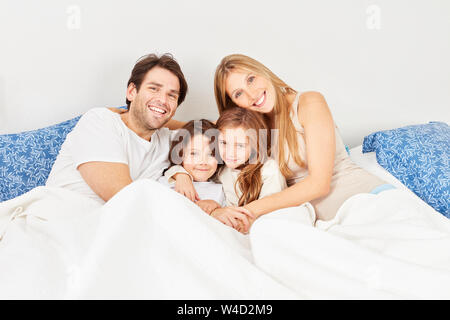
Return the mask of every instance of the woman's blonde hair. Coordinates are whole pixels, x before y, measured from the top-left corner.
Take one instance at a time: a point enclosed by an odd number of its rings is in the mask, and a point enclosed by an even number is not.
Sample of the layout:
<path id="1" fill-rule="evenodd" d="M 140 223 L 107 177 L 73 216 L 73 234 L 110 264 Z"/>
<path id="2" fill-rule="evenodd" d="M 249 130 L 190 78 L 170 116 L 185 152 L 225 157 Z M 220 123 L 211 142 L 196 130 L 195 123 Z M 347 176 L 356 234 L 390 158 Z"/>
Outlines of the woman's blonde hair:
<path id="1" fill-rule="evenodd" d="M 295 128 L 290 117 L 291 107 L 286 98 L 287 94 L 296 92 L 265 66 L 256 60 L 241 54 L 234 54 L 224 57 L 218 66 L 215 73 L 214 86 L 215 97 L 219 112 L 221 115 L 226 109 L 237 106 L 226 93 L 225 83 L 228 75 L 232 72 L 237 70 L 241 70 L 254 73 L 267 79 L 272 83 L 276 93 L 274 109 L 273 111 L 276 119 L 274 128 L 279 130 L 278 135 L 277 155 L 280 170 L 285 177 L 291 176 L 292 172 L 288 166 L 288 161 L 285 152 L 285 143 L 287 142 L 288 149 L 295 162 L 301 167 L 305 167 L 305 163 L 301 158 L 299 154 L 297 136 Z"/>
<path id="2" fill-rule="evenodd" d="M 245 130 L 248 135 L 251 148 L 250 158 L 242 165 L 237 168 L 241 170 L 239 174 L 234 187 L 237 195 L 237 185 L 242 192 L 242 194 L 237 205 L 242 206 L 258 199 L 262 188 L 263 183 L 261 173 L 263 165 L 270 155 L 270 136 L 268 133 L 269 129 L 267 124 L 262 116 L 256 112 L 237 107 L 225 109 L 217 121 L 216 125 L 218 130 L 222 132 L 227 129 L 241 128 Z"/>

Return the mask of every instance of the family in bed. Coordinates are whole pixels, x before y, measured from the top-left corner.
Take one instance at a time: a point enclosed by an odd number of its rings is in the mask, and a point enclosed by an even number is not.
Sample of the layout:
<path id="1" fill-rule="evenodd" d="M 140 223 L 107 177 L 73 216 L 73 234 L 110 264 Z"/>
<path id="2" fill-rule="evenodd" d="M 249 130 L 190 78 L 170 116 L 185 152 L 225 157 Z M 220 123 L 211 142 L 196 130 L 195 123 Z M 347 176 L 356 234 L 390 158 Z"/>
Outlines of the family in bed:
<path id="1" fill-rule="evenodd" d="M 450 298 L 450 221 L 431 207 L 400 188 L 395 189 L 377 176 L 361 168 L 351 160 L 323 96 L 317 92 L 298 92 L 286 84 L 261 63 L 247 56 L 235 54 L 224 57 L 215 70 L 214 89 L 219 118 L 206 120 L 199 116 L 186 123 L 171 119 L 185 99 L 188 86 L 180 67 L 172 56 L 150 54 L 139 59 L 131 73 L 126 92 L 127 108 L 93 108 L 81 117 L 62 145 L 46 184 L 0 204 L 0 297 L 196 299 L 333 299 Z"/>
<path id="2" fill-rule="evenodd" d="M 331 220 L 345 200 L 358 193 L 376 193 L 391 187 L 382 180 L 359 167 L 351 161 L 323 95 L 317 92 L 298 92 L 285 83 L 261 63 L 245 55 L 235 54 L 224 57 L 216 69 L 214 83 L 215 97 L 220 116 L 217 121 L 195 120 L 185 123 L 172 119 L 178 107 L 185 99 L 188 87 L 180 66 L 170 54 L 160 56 L 149 54 L 138 61 L 132 70 L 126 93 L 127 110 L 96 108 L 86 112 L 64 142 L 47 181 L 47 186 L 66 188 L 87 196 L 103 204 L 126 186 L 136 180 L 146 178 L 160 181 L 196 203 L 206 214 L 243 233 L 247 233 L 255 220 L 262 215 L 284 208 L 298 206 L 308 202 L 314 205 L 316 220 Z"/>

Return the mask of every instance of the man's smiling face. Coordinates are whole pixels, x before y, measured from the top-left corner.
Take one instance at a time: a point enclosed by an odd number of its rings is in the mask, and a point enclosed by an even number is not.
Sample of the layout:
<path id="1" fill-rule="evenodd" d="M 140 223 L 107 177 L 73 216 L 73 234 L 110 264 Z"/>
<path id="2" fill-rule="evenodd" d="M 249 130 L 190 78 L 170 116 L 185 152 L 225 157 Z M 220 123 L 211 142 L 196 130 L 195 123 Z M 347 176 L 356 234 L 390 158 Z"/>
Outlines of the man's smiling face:
<path id="1" fill-rule="evenodd" d="M 145 130 L 155 130 L 164 126 L 174 115 L 178 105 L 178 100 L 180 89 L 179 79 L 170 71 L 159 66 L 155 66 L 147 72 L 138 90 L 134 84 L 130 83 L 127 92 L 127 97 L 130 102 L 130 112 L 133 117 L 140 125 Z"/>

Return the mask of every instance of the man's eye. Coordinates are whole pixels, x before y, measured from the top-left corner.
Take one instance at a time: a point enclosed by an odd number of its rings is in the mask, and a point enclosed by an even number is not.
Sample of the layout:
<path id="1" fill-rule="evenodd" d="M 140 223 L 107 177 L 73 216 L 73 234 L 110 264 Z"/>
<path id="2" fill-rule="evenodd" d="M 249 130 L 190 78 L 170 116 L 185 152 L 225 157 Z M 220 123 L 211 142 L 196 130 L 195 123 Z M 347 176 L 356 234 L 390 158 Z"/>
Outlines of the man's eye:
<path id="1" fill-rule="evenodd" d="M 173 99 L 177 99 L 179 97 L 177 95 L 171 94 L 168 96 Z"/>
<path id="2" fill-rule="evenodd" d="M 240 148 L 245 148 L 245 144 L 237 144 L 237 147 Z"/>
<path id="3" fill-rule="evenodd" d="M 227 143 L 225 141 L 221 140 L 219 142 L 220 145 L 224 145 Z"/>
<path id="4" fill-rule="evenodd" d="M 157 91 L 157 88 L 155 87 L 150 87 L 148 88 L 152 91 Z"/>

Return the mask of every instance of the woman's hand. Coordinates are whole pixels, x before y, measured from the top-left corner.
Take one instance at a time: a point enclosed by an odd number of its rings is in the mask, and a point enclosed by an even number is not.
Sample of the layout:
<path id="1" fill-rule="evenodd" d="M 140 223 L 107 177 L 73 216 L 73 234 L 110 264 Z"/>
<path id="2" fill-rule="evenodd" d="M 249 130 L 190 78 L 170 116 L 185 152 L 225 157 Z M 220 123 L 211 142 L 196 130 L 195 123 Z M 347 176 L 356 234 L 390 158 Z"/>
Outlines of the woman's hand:
<path id="1" fill-rule="evenodd" d="M 211 214 L 213 210 L 214 210 L 221 207 L 216 201 L 212 200 L 200 200 L 195 202 L 200 208 L 208 214 Z"/>
<path id="2" fill-rule="evenodd" d="M 112 107 L 107 108 L 111 111 L 116 112 L 114 113 L 122 114 L 128 112 L 128 109 L 121 109 L 113 107 Z"/>
<path id="3" fill-rule="evenodd" d="M 184 173 L 178 173 L 173 176 L 173 177 L 176 181 L 174 190 L 194 202 L 201 199 L 200 198 L 197 192 L 194 187 L 191 177 L 188 174 Z"/>
<path id="4" fill-rule="evenodd" d="M 214 210 L 210 215 L 225 224 L 231 227 L 244 234 L 248 233 L 251 223 L 255 218 L 253 214 L 247 209 L 243 207 L 226 207 L 222 208 L 218 208 Z"/>

